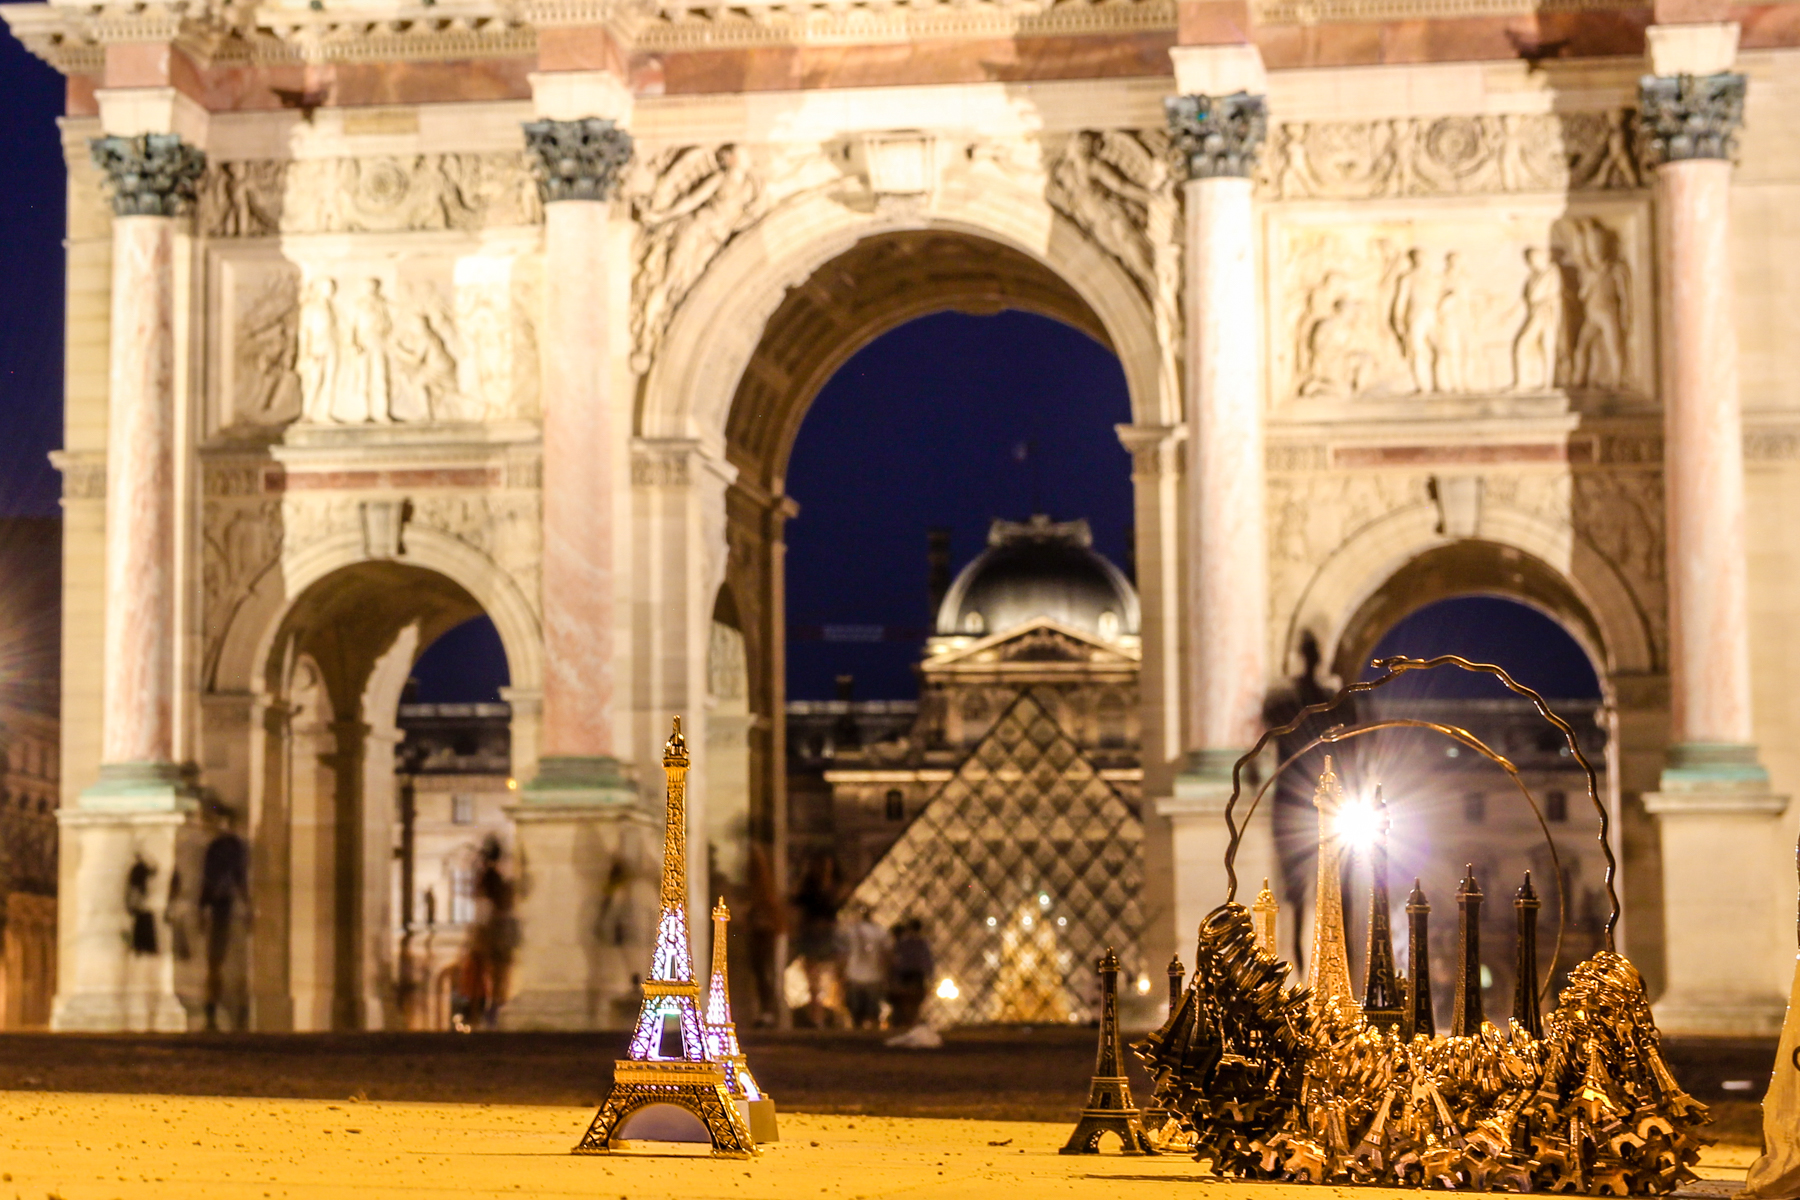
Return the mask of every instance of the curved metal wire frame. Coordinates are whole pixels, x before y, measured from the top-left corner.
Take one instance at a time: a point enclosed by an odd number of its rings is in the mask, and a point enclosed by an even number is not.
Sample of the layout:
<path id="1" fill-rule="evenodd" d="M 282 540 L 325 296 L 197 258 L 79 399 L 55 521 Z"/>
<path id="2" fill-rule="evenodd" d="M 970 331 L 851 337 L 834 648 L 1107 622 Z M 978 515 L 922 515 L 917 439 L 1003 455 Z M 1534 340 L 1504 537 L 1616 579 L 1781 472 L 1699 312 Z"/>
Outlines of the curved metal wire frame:
<path id="1" fill-rule="evenodd" d="M 1232 792 L 1224 811 L 1230 836 L 1225 856 L 1228 885 L 1226 903 L 1235 902 L 1237 887 L 1235 860 L 1244 829 L 1235 821 L 1235 808 L 1242 794 L 1242 776 L 1245 766 L 1259 756 L 1272 739 L 1294 731 L 1307 718 L 1332 711 L 1356 694 L 1372 692 L 1409 672 L 1447 666 L 1494 676 L 1511 691 L 1530 700 L 1538 714 L 1562 732 L 1569 750 L 1585 774 L 1589 798 L 1599 819 L 1599 843 L 1607 865 L 1604 878 L 1610 909 L 1604 928 L 1604 949 L 1616 953 L 1615 931 L 1620 915 L 1620 903 L 1615 884 L 1617 864 L 1610 840 L 1610 816 L 1599 796 L 1596 772 L 1582 750 L 1571 725 L 1550 709 L 1540 693 L 1514 680 L 1505 669 L 1494 664 L 1476 663 L 1457 655 L 1442 655 L 1426 660 L 1400 656 L 1374 660 L 1372 667 L 1384 673 L 1375 679 L 1347 684 L 1332 699 L 1303 707 L 1288 723 L 1266 730 L 1251 749 L 1237 759 L 1232 770 Z M 1481 751 L 1497 762 L 1506 762 L 1502 757 L 1482 746 Z"/>
<path id="2" fill-rule="evenodd" d="M 1420 728 L 1435 732 L 1460 743 L 1493 762 L 1504 770 L 1531 808 L 1543 835 L 1552 863 L 1558 907 L 1558 926 L 1552 957 L 1537 989 L 1540 1001 L 1548 996 L 1559 964 L 1567 927 L 1567 898 L 1557 845 L 1537 801 L 1510 760 L 1494 751 L 1478 737 L 1465 729 L 1412 718 L 1390 718 L 1381 721 L 1333 727 L 1314 739 L 1279 764 L 1257 791 L 1244 815 L 1245 829 L 1269 790 L 1282 773 L 1315 748 L 1394 728 Z"/>

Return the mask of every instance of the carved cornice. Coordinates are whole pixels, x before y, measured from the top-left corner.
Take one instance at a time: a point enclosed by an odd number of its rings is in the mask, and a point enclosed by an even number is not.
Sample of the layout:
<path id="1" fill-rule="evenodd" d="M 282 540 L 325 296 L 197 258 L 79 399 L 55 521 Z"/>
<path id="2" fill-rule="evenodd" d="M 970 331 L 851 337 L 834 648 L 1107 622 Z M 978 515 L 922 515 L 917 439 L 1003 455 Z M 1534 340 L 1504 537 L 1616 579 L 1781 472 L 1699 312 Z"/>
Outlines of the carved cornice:
<path id="1" fill-rule="evenodd" d="M 1253 173 L 1267 130 L 1266 97 L 1242 91 L 1221 97 L 1190 95 L 1166 98 L 1165 111 L 1174 145 L 1186 164 L 1189 180 L 1219 177 L 1248 177 Z"/>
<path id="2" fill-rule="evenodd" d="M 172 3 L 75 6 L 55 3 L 6 5 L 3 14 L 11 29 L 32 52 L 66 74 L 97 73 L 103 69 L 105 46 L 115 43 L 174 43 L 202 65 L 217 63 L 276 64 L 302 62 L 406 61 L 528 56 L 536 53 L 536 33 L 514 6 L 501 0 L 452 0 L 354 8 L 334 4 L 329 11 L 298 5 L 264 5 L 253 11 L 221 8 L 176 0 Z"/>
<path id="3" fill-rule="evenodd" d="M 205 153 L 172 134 L 145 134 L 132 137 L 107 136 L 93 139 L 90 145 L 93 162 L 110 177 L 112 210 L 116 216 L 178 216 L 192 209 L 205 167 Z"/>
<path id="4" fill-rule="evenodd" d="M 632 153 L 633 139 L 610 119 L 589 118 L 569 121 L 540 120 L 524 124 L 528 157 L 544 203 L 572 200 L 603 201 L 609 199 Z"/>
<path id="5" fill-rule="evenodd" d="M 1743 122 L 1747 77 L 1737 73 L 1720 73 L 1706 76 L 1645 76 L 1640 83 L 1639 137 L 1638 148 L 1646 171 L 1667 162 L 1695 159 L 1731 159 L 1736 147 L 1736 135 Z"/>
<path id="6" fill-rule="evenodd" d="M 654 52 L 780 44 L 877 44 L 939 39 L 1071 36 L 1106 33 L 1129 33 L 1173 29 L 1177 20 L 1174 0 L 1123 0 L 1100 4 L 1087 0 L 1020 0 L 915 0 L 903 5 L 881 0 L 802 0 L 798 3 L 704 4 L 678 0 L 661 5 L 658 15 L 637 25 L 631 36 L 636 50 Z"/>
<path id="7" fill-rule="evenodd" d="M 205 3 L 183 0 L 147 3 L 74 5 L 56 4 L 11 4 L 0 10 L 12 31 L 30 51 L 66 74 L 98 73 L 103 70 L 105 47 L 110 44 L 173 43 L 199 62 L 211 62 L 234 29 Z"/>
<path id="8" fill-rule="evenodd" d="M 1645 0 L 1256 0 L 1252 5 L 1256 25 L 1310 25 L 1408 20 L 1457 19 L 1598 10 L 1641 10 L 1649 7 Z"/>
<path id="9" fill-rule="evenodd" d="M 691 0 L 404 0 L 400 4 L 334 3 L 322 8 L 288 2 L 231 9 L 193 0 L 146 4 L 15 4 L 4 6 L 5 19 L 28 49 L 66 74 L 100 73 L 106 44 L 117 42 L 173 42 L 202 64 L 453 60 L 536 55 L 538 30 L 572 26 L 600 26 L 637 51 L 649 53 L 772 45 L 882 44 L 941 39 L 1069 36 L 1171 30 L 1176 24 L 1176 0 L 849 0 L 753 0 L 747 3 L 701 3 Z"/>

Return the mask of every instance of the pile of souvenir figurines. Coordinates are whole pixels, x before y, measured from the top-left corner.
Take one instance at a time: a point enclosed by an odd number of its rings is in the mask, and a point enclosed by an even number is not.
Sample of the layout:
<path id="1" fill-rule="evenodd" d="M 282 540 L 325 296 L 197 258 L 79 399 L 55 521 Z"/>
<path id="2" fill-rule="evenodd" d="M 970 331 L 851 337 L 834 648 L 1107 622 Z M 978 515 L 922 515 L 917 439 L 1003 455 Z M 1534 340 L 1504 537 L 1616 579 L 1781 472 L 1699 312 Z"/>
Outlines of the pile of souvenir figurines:
<path id="1" fill-rule="evenodd" d="M 1190 1150 L 1217 1174 L 1231 1178 L 1609 1195 L 1662 1194 L 1693 1178 L 1707 1109 L 1683 1092 L 1667 1068 L 1640 974 L 1623 956 L 1605 950 L 1574 969 L 1549 1019 L 1539 1022 L 1536 989 L 1528 984 L 1505 1034 L 1480 1017 L 1478 892 L 1471 869 L 1460 892 L 1462 962 L 1456 1020 L 1449 1037 L 1433 1036 L 1422 915 L 1415 915 L 1411 981 L 1391 978 L 1392 951 L 1371 947 L 1370 964 L 1390 963 L 1388 980 L 1371 977 L 1362 1002 L 1351 995 L 1345 954 L 1338 856 L 1322 835 L 1312 969 L 1306 986 L 1287 986 L 1288 966 L 1274 957 L 1273 900 L 1266 888 L 1255 909 L 1227 902 L 1201 923 L 1193 974 L 1165 1024 L 1133 1048 L 1153 1077 L 1149 1138 L 1162 1148 Z M 1521 901 L 1521 979 L 1536 980 L 1535 943 L 1527 944 L 1526 915 L 1535 923 L 1535 897 Z M 1321 780 L 1321 826 L 1332 802 L 1330 778 Z M 1385 919 L 1371 922 L 1371 941 L 1389 938 Z M 1408 914 L 1430 911 L 1416 887 Z M 1370 899 L 1386 913 L 1385 878 Z"/>

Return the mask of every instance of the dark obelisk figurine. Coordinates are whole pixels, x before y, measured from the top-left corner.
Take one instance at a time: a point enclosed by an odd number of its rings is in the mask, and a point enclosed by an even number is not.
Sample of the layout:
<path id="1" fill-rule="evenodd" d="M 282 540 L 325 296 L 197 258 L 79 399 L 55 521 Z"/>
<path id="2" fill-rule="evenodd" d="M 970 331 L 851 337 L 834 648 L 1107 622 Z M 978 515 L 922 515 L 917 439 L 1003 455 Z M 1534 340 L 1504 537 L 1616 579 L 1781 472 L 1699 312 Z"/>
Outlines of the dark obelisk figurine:
<path id="1" fill-rule="evenodd" d="M 1395 967 L 1389 909 L 1387 832 L 1389 824 L 1381 789 L 1377 786 L 1373 802 L 1376 819 L 1376 831 L 1370 850 L 1371 887 L 1363 1010 L 1370 1026 L 1385 1030 L 1401 1027 L 1405 1014 L 1405 1007 Z"/>
<path id="2" fill-rule="evenodd" d="M 1108 1131 L 1119 1135 L 1125 1155 L 1157 1154 L 1144 1131 L 1139 1110 L 1134 1105 L 1124 1073 L 1117 1017 L 1117 978 L 1121 963 L 1110 946 L 1096 964 L 1100 975 L 1102 1006 L 1095 1073 L 1091 1082 L 1090 1097 L 1067 1144 L 1059 1152 L 1063 1154 L 1097 1154 L 1099 1138 Z"/>
<path id="3" fill-rule="evenodd" d="M 1484 1020 L 1481 974 L 1479 930 L 1480 911 L 1483 895 L 1474 876 L 1472 864 L 1467 864 L 1465 876 L 1461 882 L 1456 897 L 1459 913 L 1457 979 L 1451 1036 L 1476 1036 Z"/>
<path id="4" fill-rule="evenodd" d="M 1408 926 L 1409 981 L 1406 1014 L 1402 1032 L 1408 1040 L 1415 1036 L 1435 1037 L 1435 1023 L 1430 976 L 1428 922 L 1431 907 L 1424 896 L 1419 880 L 1415 879 L 1406 907 Z"/>
<path id="5" fill-rule="evenodd" d="M 1537 990 L 1538 971 L 1537 924 L 1541 903 L 1532 886 L 1530 873 L 1527 871 L 1513 901 L 1517 917 L 1517 953 L 1515 974 L 1516 978 L 1512 1019 L 1514 1032 L 1522 1032 L 1537 1040 L 1543 1040 L 1544 1032 Z"/>
<path id="6" fill-rule="evenodd" d="M 1167 967 L 1169 1008 L 1171 1014 L 1179 1007 L 1185 975 L 1184 967 L 1177 952 L 1171 959 Z"/>

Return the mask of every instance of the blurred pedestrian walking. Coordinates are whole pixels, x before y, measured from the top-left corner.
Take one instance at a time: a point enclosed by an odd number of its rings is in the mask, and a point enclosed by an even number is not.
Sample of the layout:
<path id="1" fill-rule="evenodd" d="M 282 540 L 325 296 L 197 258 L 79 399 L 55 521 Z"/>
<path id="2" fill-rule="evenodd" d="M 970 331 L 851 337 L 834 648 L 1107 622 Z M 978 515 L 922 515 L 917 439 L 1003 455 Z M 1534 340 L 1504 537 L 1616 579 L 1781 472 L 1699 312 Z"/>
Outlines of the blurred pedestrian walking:
<path id="1" fill-rule="evenodd" d="M 236 831 L 235 812 L 222 806 L 218 811 L 225 826 L 207 846 L 203 860 L 199 903 L 206 939 L 205 1024 L 207 1031 L 218 1031 L 218 1010 L 224 991 L 224 968 L 233 943 L 234 918 L 248 910 L 248 845 Z M 232 1028 L 242 1030 L 245 1026 L 244 1013 L 234 1006 Z"/>
<path id="2" fill-rule="evenodd" d="M 507 999 L 511 964 L 520 940 L 516 915 L 514 886 L 499 869 L 503 851 L 498 839 L 490 834 L 480 850 L 480 864 L 475 884 L 476 917 L 463 965 L 462 993 L 468 1010 L 467 1021 L 470 1026 L 495 1027 L 499 1011 Z"/>
<path id="3" fill-rule="evenodd" d="M 893 945 L 888 932 L 872 920 L 868 907 L 860 904 L 849 918 L 839 923 L 837 930 L 837 944 L 843 966 L 847 1007 L 853 1027 L 860 1029 L 880 1028 L 880 1008 L 888 976 L 888 961 Z"/>
<path id="4" fill-rule="evenodd" d="M 840 868 L 834 856 L 821 853 L 811 861 L 793 899 L 798 918 L 794 950 L 802 961 L 807 981 L 808 1000 L 803 1010 L 806 1024 L 814 1029 L 825 1027 L 838 972 L 836 925 L 843 892 Z"/>
<path id="5" fill-rule="evenodd" d="M 920 919 L 913 918 L 898 926 L 890 958 L 890 1028 L 905 1029 L 917 1024 L 935 967 L 935 960 Z"/>

